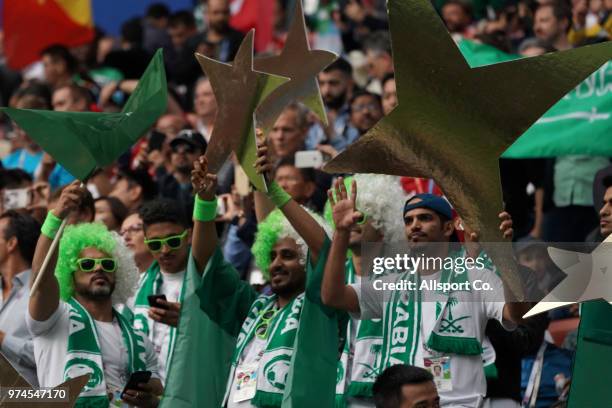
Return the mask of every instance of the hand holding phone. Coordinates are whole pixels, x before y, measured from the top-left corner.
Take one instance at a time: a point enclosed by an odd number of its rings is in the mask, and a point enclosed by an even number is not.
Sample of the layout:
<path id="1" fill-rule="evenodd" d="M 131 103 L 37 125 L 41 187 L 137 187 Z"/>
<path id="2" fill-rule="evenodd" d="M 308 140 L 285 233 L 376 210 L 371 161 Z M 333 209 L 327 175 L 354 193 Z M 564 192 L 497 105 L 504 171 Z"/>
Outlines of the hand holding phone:
<path id="1" fill-rule="evenodd" d="M 167 301 L 166 296 L 163 294 L 159 294 L 157 295 L 150 295 L 147 297 L 149 305 L 152 307 L 155 307 L 161 309 L 168 310 L 168 306 L 157 301 L 160 300 Z"/>
<path id="2" fill-rule="evenodd" d="M 141 389 L 138 384 L 143 383 L 143 384 L 148 383 L 152 375 L 151 371 L 134 371 L 131 375 L 121 394 L 123 399 L 126 391 L 131 390 L 139 390 Z"/>

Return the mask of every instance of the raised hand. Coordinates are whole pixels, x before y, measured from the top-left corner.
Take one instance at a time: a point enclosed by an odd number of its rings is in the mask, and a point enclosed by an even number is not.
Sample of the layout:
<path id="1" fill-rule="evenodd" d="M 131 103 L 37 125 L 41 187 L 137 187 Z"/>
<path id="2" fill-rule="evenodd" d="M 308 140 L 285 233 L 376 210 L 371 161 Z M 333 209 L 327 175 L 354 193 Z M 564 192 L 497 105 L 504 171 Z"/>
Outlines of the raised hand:
<path id="1" fill-rule="evenodd" d="M 211 201 L 215 198 L 215 195 L 217 183 L 217 176 L 214 174 L 207 173 L 208 167 L 207 160 L 203 154 L 193 164 L 194 167 L 191 174 L 191 179 L 193 190 L 202 200 Z"/>
<path id="2" fill-rule="evenodd" d="M 80 187 L 81 181 L 75 180 L 63 190 L 55 207 L 51 212 L 60 219 L 63 219 L 72 211 L 78 208 L 82 200 L 85 193 L 85 187 Z"/>
<path id="3" fill-rule="evenodd" d="M 351 194 L 349 195 L 344 184 L 344 179 L 340 176 L 335 182 L 333 188 L 328 191 L 328 196 L 332 211 L 333 218 L 336 230 L 340 231 L 345 230 L 350 230 L 363 215 L 363 214 L 356 210 L 356 204 L 357 186 L 355 180 L 352 181 L 351 188 Z"/>
<path id="4" fill-rule="evenodd" d="M 268 147 L 265 140 L 258 139 L 257 146 L 257 154 L 258 158 L 255 162 L 254 166 L 258 174 L 263 175 L 267 181 L 271 181 L 273 178 L 273 166 L 270 162 L 268 155 Z"/>

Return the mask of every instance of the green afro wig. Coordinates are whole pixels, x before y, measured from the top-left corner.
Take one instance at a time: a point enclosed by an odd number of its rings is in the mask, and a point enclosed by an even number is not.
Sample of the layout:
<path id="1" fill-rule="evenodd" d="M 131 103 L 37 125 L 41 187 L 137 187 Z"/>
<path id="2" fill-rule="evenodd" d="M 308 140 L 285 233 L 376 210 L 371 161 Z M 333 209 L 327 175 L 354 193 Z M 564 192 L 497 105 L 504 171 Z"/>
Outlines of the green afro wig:
<path id="1" fill-rule="evenodd" d="M 274 246 L 279 239 L 290 238 L 294 240 L 300 249 L 300 264 L 305 265 L 308 248 L 305 242 L 300 235 L 296 232 L 287 219 L 279 209 L 274 209 L 263 221 L 258 224 L 258 229 L 252 249 L 256 264 L 261 271 L 265 279 L 269 280 L 269 268 L 271 261 L 270 255 Z M 322 217 L 304 208 L 323 228 L 329 237 L 330 232 L 329 229 Z"/>
<path id="2" fill-rule="evenodd" d="M 66 301 L 73 296 L 74 288 L 73 275 L 77 268 L 77 260 L 82 250 L 86 248 L 93 247 L 110 255 L 113 254 L 117 243 L 113 236 L 103 224 L 99 223 L 82 223 L 80 224 L 68 226 L 65 230 L 60 242 L 58 259 L 55 274 L 59 284 L 60 290 L 60 296 L 62 300 Z"/>

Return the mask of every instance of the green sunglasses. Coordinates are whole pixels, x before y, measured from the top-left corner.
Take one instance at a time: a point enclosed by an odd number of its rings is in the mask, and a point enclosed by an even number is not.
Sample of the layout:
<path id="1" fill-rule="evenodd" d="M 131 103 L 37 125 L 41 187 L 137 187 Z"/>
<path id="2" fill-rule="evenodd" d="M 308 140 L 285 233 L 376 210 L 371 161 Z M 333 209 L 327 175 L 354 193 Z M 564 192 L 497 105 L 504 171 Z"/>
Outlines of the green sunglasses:
<path id="1" fill-rule="evenodd" d="M 77 264 L 80 270 L 84 272 L 90 272 L 94 270 L 98 265 L 101 265 L 103 271 L 108 272 L 115 272 L 117 268 L 117 262 L 112 258 L 81 258 L 77 260 Z"/>
<path id="2" fill-rule="evenodd" d="M 162 249 L 163 245 L 167 245 L 171 250 L 177 250 L 182 246 L 184 238 L 187 236 L 188 231 L 186 229 L 182 234 L 170 236 L 165 238 L 145 239 L 144 241 L 148 248 L 152 252 L 158 252 Z"/>
<path id="3" fill-rule="evenodd" d="M 359 220 L 358 219 L 356 223 L 357 225 L 361 225 L 365 224 L 369 217 L 368 216 L 365 212 L 361 211 L 360 212 L 362 215 Z"/>
<path id="4" fill-rule="evenodd" d="M 269 333 L 268 333 L 274 319 L 279 309 L 268 309 L 260 312 L 261 320 L 255 329 L 255 333 L 258 338 L 262 339 L 266 339 Z"/>

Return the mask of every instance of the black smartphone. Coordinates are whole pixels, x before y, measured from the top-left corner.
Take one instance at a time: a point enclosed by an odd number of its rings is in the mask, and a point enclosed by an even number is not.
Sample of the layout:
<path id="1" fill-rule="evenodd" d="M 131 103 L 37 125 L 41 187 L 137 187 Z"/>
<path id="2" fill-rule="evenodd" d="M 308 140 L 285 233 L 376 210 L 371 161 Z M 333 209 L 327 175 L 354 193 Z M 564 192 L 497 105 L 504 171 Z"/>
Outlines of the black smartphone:
<path id="1" fill-rule="evenodd" d="M 154 130 L 152 130 L 150 135 L 148 143 L 148 148 L 149 152 L 151 152 L 155 150 L 161 150 L 161 149 L 166 138 L 166 136 L 164 133 Z"/>
<path id="2" fill-rule="evenodd" d="M 156 307 L 162 309 L 168 310 L 167 306 L 158 302 L 158 300 L 162 300 L 167 301 L 166 296 L 163 294 L 160 294 L 156 295 L 150 295 L 146 298 L 148 298 L 148 302 L 151 307 Z"/>
<path id="3" fill-rule="evenodd" d="M 122 392 L 121 396 L 123 396 L 127 390 L 139 390 L 138 384 L 143 383 L 148 383 L 152 375 L 151 371 L 134 371 L 131 375 L 127 383 Z"/>

